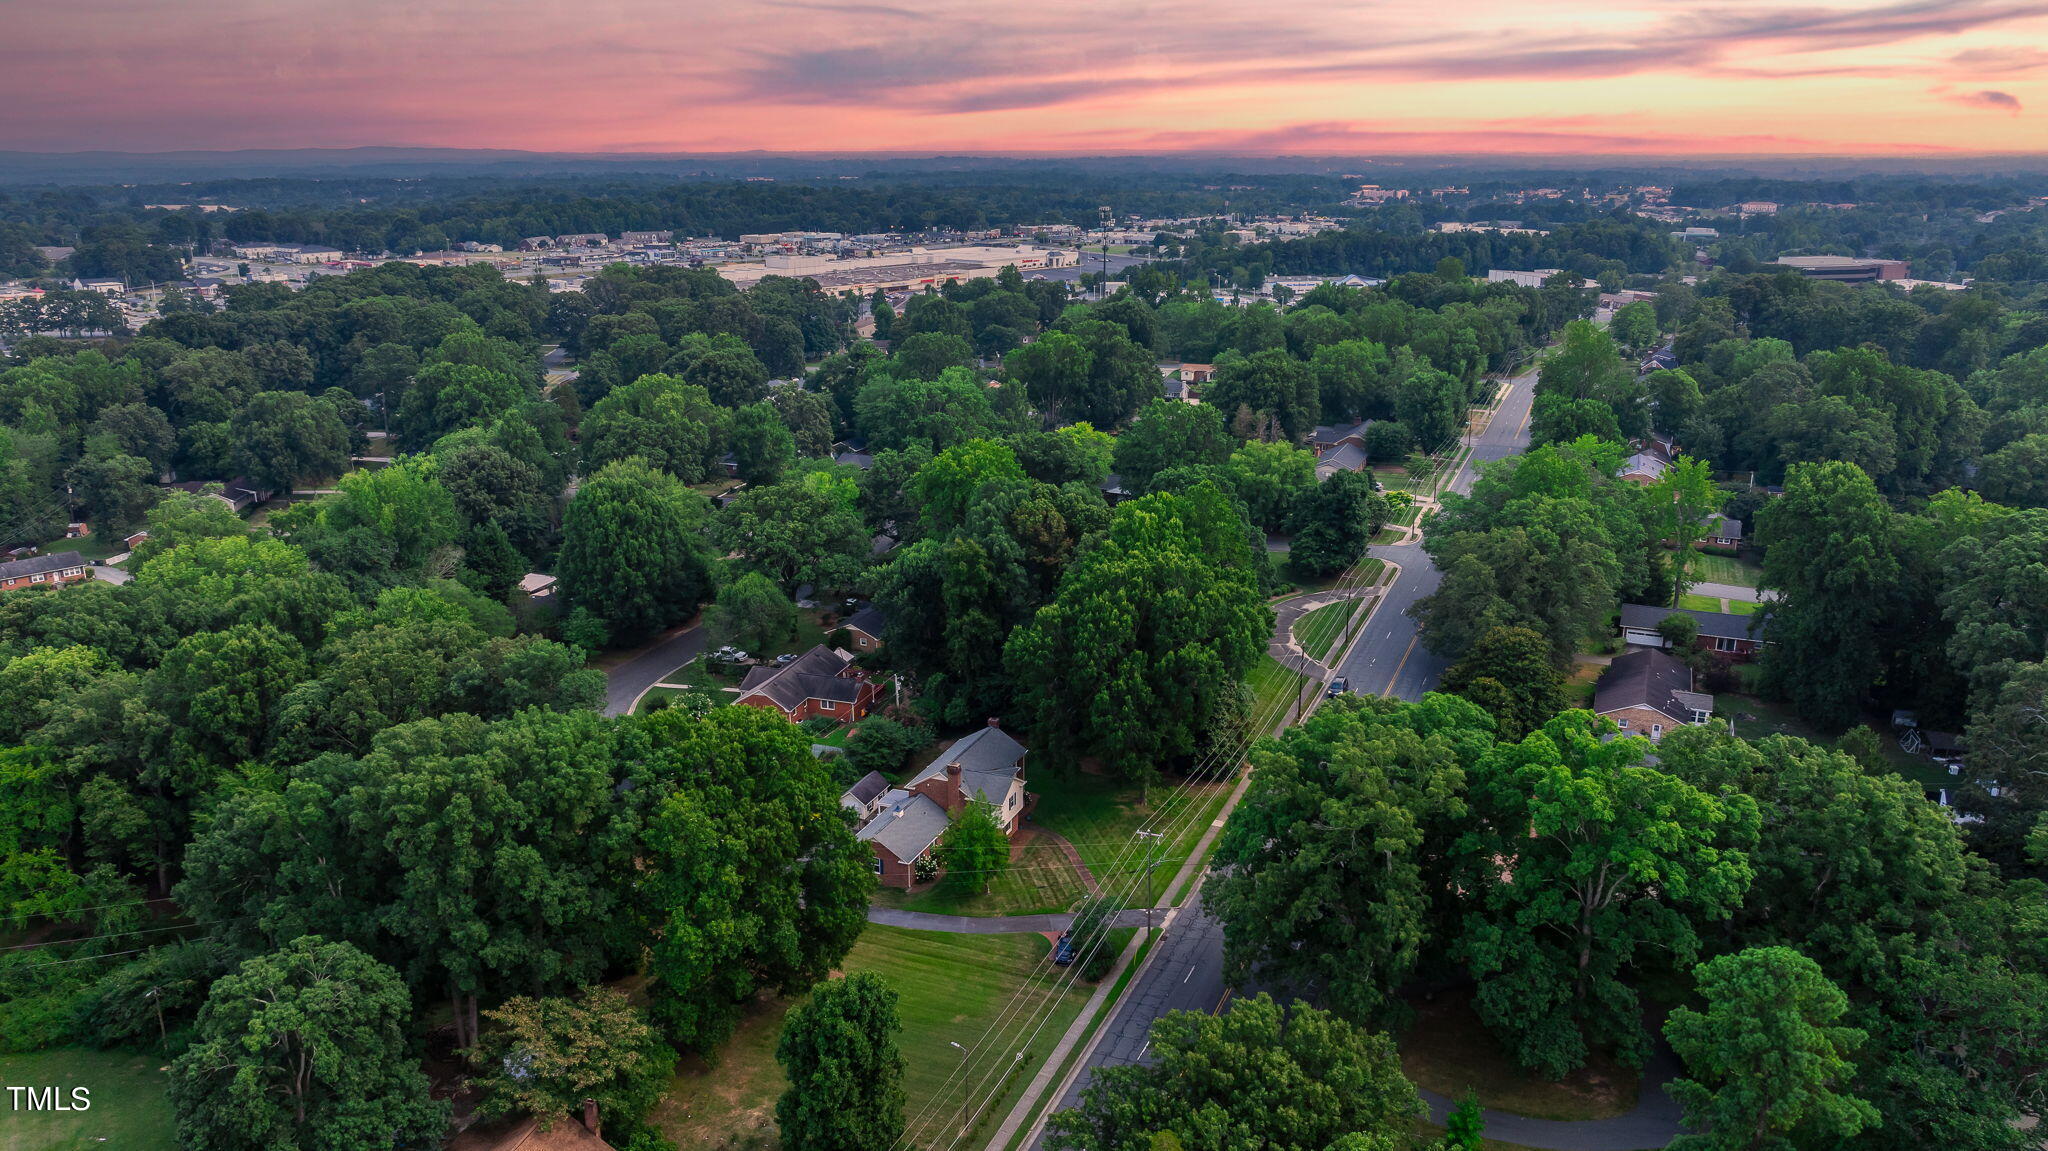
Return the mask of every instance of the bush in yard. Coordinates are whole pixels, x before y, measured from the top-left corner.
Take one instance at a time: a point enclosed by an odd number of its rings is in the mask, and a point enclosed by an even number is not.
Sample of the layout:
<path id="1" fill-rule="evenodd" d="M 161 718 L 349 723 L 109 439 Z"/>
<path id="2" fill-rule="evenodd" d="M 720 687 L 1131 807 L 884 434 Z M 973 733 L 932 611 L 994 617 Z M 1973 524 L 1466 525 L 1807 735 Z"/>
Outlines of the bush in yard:
<path id="1" fill-rule="evenodd" d="M 870 717 L 859 724 L 846 741 L 847 757 L 861 773 L 875 771 L 887 774 L 901 770 L 910 756 L 925 744 L 927 736 L 923 729 L 909 726 L 890 718 Z"/>

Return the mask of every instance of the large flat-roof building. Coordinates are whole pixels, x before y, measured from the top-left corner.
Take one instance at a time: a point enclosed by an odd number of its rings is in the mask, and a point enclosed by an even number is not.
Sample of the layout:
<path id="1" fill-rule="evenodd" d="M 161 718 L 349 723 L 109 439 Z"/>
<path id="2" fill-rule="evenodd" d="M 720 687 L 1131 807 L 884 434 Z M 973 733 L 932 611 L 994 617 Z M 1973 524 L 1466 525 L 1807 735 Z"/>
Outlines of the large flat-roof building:
<path id="1" fill-rule="evenodd" d="M 1818 256 L 1791 256 L 1779 258 L 1774 264 L 1799 272 L 1804 277 L 1842 282 L 1857 282 L 1905 279 L 1908 274 L 1908 267 L 1905 261 L 1828 255 Z"/>

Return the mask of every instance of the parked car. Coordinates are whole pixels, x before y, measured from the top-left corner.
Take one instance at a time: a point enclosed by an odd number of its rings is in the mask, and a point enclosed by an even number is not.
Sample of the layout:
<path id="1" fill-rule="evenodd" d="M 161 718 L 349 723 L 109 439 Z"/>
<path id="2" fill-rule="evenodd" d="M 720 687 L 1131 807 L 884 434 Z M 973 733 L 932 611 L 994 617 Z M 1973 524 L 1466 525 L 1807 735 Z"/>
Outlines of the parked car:
<path id="1" fill-rule="evenodd" d="M 840 617 L 847 617 L 855 614 L 861 609 L 861 601 L 856 597 L 847 597 L 840 606 Z"/>
<path id="2" fill-rule="evenodd" d="M 792 652 L 779 655 L 774 659 L 774 663 L 778 666 L 786 666 L 795 661 L 798 657 L 797 653 Z"/>
<path id="3" fill-rule="evenodd" d="M 1331 698 L 1348 693 L 1350 689 L 1348 677 L 1338 677 L 1329 683 L 1326 689 L 1326 695 Z"/>
<path id="4" fill-rule="evenodd" d="M 742 649 L 728 645 L 716 650 L 712 655 L 713 660 L 728 663 L 737 663 L 746 661 L 749 657 L 749 653 Z"/>
<path id="5" fill-rule="evenodd" d="M 1077 957 L 1071 931 L 1061 933 L 1056 943 L 1053 958 L 1054 963 L 1058 966 L 1068 966 L 1074 963 Z"/>

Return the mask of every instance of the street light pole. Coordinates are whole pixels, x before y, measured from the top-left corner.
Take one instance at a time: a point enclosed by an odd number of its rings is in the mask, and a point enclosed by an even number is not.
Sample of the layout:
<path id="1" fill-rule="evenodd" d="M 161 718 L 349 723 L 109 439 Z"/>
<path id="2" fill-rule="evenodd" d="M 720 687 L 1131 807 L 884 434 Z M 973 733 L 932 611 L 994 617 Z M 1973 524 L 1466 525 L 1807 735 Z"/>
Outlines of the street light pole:
<path id="1" fill-rule="evenodd" d="M 949 1041 L 949 1045 L 961 1052 L 962 1064 L 962 1090 L 963 1090 L 959 1128 L 960 1134 L 964 1137 L 967 1131 L 967 1118 L 970 1093 L 966 1069 L 968 1050 L 956 1041 Z"/>

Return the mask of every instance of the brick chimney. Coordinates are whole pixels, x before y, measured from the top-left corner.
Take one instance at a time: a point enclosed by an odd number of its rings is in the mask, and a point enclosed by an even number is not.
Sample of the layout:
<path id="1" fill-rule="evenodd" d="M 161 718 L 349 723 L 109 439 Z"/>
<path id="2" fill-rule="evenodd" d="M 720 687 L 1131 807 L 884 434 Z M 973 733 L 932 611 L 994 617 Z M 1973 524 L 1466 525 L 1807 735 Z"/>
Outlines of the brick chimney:
<path id="1" fill-rule="evenodd" d="M 593 1098 L 586 1098 L 582 1105 L 582 1122 L 586 1129 L 595 1137 L 601 1137 L 601 1127 L 598 1102 Z"/>
<path id="2" fill-rule="evenodd" d="M 965 798 L 962 787 L 963 766 L 956 761 L 947 764 L 945 769 L 948 783 L 948 801 L 945 805 L 949 811 L 957 811 L 963 806 Z"/>
<path id="3" fill-rule="evenodd" d="M 987 718 L 987 727 L 1000 730 L 1000 718 L 992 716 Z"/>

